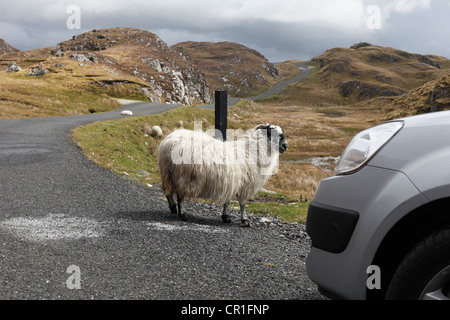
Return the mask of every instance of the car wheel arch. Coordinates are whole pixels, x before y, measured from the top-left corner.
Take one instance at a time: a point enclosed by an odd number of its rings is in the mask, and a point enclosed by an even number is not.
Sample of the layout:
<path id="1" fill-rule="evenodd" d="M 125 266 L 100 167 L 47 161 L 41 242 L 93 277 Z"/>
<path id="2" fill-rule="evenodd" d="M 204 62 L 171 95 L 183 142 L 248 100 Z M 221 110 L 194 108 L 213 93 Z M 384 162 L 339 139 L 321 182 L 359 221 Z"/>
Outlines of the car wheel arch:
<path id="1" fill-rule="evenodd" d="M 450 224 L 450 197 L 445 197 L 422 205 L 404 214 L 389 230 L 385 235 L 379 245 L 373 258 L 372 265 L 376 265 L 380 267 L 381 273 L 381 289 L 377 290 L 366 290 L 366 298 L 370 300 L 375 299 L 384 299 L 384 295 L 392 277 L 398 266 L 414 245 L 430 234 L 443 227 Z"/>

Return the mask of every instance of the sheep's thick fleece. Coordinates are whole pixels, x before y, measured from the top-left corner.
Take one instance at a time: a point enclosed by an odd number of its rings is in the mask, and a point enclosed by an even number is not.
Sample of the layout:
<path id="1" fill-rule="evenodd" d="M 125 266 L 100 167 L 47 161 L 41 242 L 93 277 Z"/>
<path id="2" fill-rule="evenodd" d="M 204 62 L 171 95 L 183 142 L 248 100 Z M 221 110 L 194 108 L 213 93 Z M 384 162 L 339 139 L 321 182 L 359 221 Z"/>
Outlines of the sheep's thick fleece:
<path id="1" fill-rule="evenodd" d="M 274 145 L 272 150 L 268 150 L 267 137 L 262 130 L 254 128 L 247 131 L 236 140 L 223 142 L 201 131 L 177 130 L 168 135 L 161 143 L 159 147 L 159 163 L 162 181 L 162 189 L 166 195 L 176 194 L 183 199 L 201 198 L 213 200 L 222 206 L 231 200 L 236 200 L 243 203 L 252 198 L 263 186 L 278 167 L 278 144 Z"/>

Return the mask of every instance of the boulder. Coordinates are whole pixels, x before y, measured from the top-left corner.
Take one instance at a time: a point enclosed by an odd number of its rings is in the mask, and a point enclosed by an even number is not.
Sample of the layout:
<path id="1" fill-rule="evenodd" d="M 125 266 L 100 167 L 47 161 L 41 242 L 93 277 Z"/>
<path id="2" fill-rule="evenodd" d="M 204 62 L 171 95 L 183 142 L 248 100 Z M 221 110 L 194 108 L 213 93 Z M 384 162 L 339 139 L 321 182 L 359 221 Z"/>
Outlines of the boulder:
<path id="1" fill-rule="evenodd" d="M 18 72 L 22 70 L 23 69 L 19 67 L 15 62 L 11 62 L 6 71 L 7 73 L 14 72 Z"/>
<path id="2" fill-rule="evenodd" d="M 60 50 L 57 50 L 55 54 L 56 57 L 63 57 L 67 54 L 66 53 Z"/>
<path id="3" fill-rule="evenodd" d="M 154 69 L 158 72 L 162 72 L 163 71 L 162 66 L 159 60 L 158 59 L 148 58 L 144 58 L 140 60 L 144 63 L 147 63 L 149 66 L 150 67 Z"/>
<path id="4" fill-rule="evenodd" d="M 81 63 L 87 62 L 98 63 L 98 60 L 94 54 L 90 53 L 86 54 L 88 55 L 81 54 L 75 53 L 77 54 L 72 54 L 68 57 L 71 59 L 76 60 Z"/>
<path id="5" fill-rule="evenodd" d="M 43 68 L 40 66 L 35 66 L 37 67 L 33 67 L 30 71 L 25 74 L 28 76 L 41 76 L 49 72 L 50 71 Z"/>

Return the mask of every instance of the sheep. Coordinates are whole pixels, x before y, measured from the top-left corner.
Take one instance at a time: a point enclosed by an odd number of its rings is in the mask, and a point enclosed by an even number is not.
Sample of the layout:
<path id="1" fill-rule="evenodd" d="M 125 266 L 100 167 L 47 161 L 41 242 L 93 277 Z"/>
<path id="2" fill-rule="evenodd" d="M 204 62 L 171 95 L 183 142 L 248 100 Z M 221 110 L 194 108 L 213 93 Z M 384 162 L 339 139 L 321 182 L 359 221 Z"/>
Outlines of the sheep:
<path id="1" fill-rule="evenodd" d="M 122 114 L 120 115 L 131 116 L 133 115 L 132 111 L 128 110 L 124 110 L 120 113 Z"/>
<path id="2" fill-rule="evenodd" d="M 223 142 L 200 130 L 193 131 L 184 129 L 175 130 L 162 141 L 158 148 L 159 165 L 161 177 L 161 187 L 168 201 L 170 211 L 179 216 L 182 220 L 187 221 L 188 217 L 182 210 L 182 200 L 199 198 L 212 200 L 223 207 L 222 220 L 226 223 L 230 223 L 231 219 L 227 213 L 228 203 L 232 200 L 237 200 L 240 206 L 241 222 L 246 226 L 250 226 L 245 209 L 245 203 L 255 195 L 275 172 L 278 166 L 279 154 L 286 152 L 288 145 L 283 131 L 280 127 L 268 124 L 262 124 L 245 132 L 234 140 Z M 176 194 L 177 203 L 173 200 Z"/>
<path id="3" fill-rule="evenodd" d="M 154 138 L 161 138 L 163 134 L 162 129 L 158 126 L 153 126 L 150 131 L 150 135 Z"/>

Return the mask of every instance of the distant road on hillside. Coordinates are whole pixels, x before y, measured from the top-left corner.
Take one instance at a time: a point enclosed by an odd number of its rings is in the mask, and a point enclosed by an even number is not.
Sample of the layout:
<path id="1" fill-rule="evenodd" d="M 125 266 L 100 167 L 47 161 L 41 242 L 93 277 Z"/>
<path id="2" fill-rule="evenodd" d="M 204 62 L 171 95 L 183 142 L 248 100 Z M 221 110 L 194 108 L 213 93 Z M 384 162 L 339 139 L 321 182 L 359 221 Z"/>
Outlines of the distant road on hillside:
<path id="1" fill-rule="evenodd" d="M 249 100 L 254 100 L 263 99 L 277 93 L 290 84 L 296 82 L 300 81 L 306 77 L 311 73 L 310 67 L 305 64 L 305 62 L 299 62 L 295 64 L 301 71 L 301 73 L 295 77 L 278 83 L 274 86 L 268 90 L 263 93 L 256 96 L 246 98 Z M 235 97 L 228 97 L 228 106 L 232 106 L 238 103 L 242 99 Z M 204 106 L 199 106 L 199 108 L 214 108 L 214 105 L 202 105 Z"/>
<path id="2" fill-rule="evenodd" d="M 287 86 L 292 83 L 300 81 L 310 74 L 311 72 L 310 68 L 304 63 L 306 62 L 299 62 L 295 64 L 302 72 L 294 78 L 283 81 L 277 84 L 265 92 L 259 95 L 252 97 L 246 99 L 253 100 L 264 99 L 280 91 Z"/>

